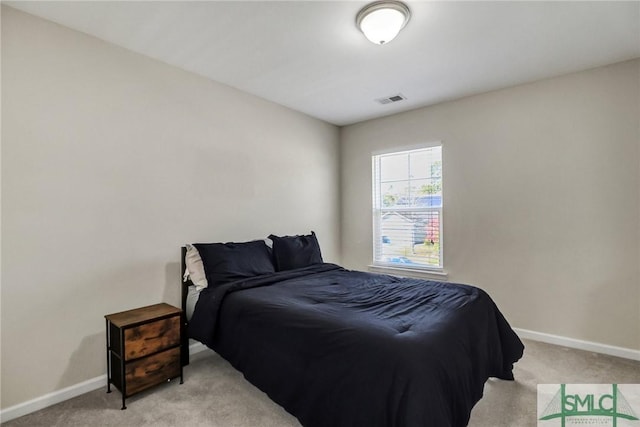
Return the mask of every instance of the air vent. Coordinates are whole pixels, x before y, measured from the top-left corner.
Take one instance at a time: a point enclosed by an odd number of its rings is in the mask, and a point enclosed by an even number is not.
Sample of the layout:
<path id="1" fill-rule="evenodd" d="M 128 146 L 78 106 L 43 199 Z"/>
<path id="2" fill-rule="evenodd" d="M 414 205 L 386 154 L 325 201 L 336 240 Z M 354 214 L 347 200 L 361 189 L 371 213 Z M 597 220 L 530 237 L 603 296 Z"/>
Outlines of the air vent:
<path id="1" fill-rule="evenodd" d="M 377 102 L 384 105 L 384 104 L 388 104 L 402 101 L 407 99 L 404 95 L 400 94 L 398 94 L 393 96 L 377 99 L 376 100 Z"/>

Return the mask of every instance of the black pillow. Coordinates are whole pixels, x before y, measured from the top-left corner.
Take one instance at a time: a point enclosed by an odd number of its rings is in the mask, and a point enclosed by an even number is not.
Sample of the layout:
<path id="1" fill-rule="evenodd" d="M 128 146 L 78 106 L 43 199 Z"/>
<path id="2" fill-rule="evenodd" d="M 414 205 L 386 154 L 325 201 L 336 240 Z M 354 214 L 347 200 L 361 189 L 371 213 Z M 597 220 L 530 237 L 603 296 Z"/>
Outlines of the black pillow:
<path id="1" fill-rule="evenodd" d="M 194 244 L 199 253 L 203 263 L 205 273 L 209 286 L 215 286 L 237 280 L 275 272 L 271 254 L 269 249 L 263 240 L 238 243 L 233 242 L 225 243 L 210 243 L 204 244 L 198 243 Z"/>
<path id="2" fill-rule="evenodd" d="M 279 271 L 295 269 L 323 263 L 320 248 L 315 234 L 312 230 L 310 235 L 286 236 L 279 237 L 271 234 L 269 237 L 273 242 L 273 255 L 276 268 Z"/>

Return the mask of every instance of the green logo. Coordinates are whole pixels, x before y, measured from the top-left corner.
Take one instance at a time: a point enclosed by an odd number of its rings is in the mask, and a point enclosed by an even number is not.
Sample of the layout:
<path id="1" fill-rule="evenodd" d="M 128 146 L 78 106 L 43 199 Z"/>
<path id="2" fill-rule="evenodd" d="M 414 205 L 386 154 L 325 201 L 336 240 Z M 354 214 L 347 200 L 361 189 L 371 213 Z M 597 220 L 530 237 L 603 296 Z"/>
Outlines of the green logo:
<path id="1" fill-rule="evenodd" d="M 560 387 L 540 416 L 539 421 L 559 419 L 562 427 L 565 427 L 566 420 L 575 417 L 591 417 L 592 420 L 599 419 L 593 417 L 606 417 L 607 424 L 616 427 L 619 419 L 634 421 L 638 421 L 639 419 L 631 406 L 616 384 L 611 384 L 611 392 L 595 393 L 589 389 L 589 385 L 574 385 L 572 393 L 567 392 L 566 384 L 560 384 Z M 584 424 L 587 420 L 583 418 L 579 423 L 576 419 L 576 424 Z M 594 424 L 592 421 L 587 424 Z"/>

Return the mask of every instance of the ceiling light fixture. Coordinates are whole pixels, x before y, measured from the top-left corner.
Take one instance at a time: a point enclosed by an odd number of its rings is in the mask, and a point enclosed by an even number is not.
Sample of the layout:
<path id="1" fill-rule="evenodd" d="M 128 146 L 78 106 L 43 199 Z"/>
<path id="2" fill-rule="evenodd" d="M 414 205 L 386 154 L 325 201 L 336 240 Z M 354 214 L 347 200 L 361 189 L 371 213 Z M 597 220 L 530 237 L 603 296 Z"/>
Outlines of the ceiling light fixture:
<path id="1" fill-rule="evenodd" d="M 367 39 L 376 44 L 381 45 L 385 44 L 394 39 L 400 31 L 407 23 L 411 15 L 409 8 L 404 3 L 397 1 L 377 1 L 366 6 L 359 11 L 356 17 L 356 25 L 363 33 Z"/>

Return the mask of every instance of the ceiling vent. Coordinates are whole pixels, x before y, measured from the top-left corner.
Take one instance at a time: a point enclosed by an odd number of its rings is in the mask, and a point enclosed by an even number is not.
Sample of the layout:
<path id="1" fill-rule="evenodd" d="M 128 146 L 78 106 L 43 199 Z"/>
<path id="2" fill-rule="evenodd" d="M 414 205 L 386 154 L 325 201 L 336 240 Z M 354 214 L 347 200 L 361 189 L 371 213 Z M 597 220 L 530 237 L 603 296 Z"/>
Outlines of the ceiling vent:
<path id="1" fill-rule="evenodd" d="M 387 104 L 399 102 L 408 99 L 404 96 L 405 95 L 399 94 L 393 96 L 377 99 L 376 100 L 377 102 L 381 104 Z"/>

